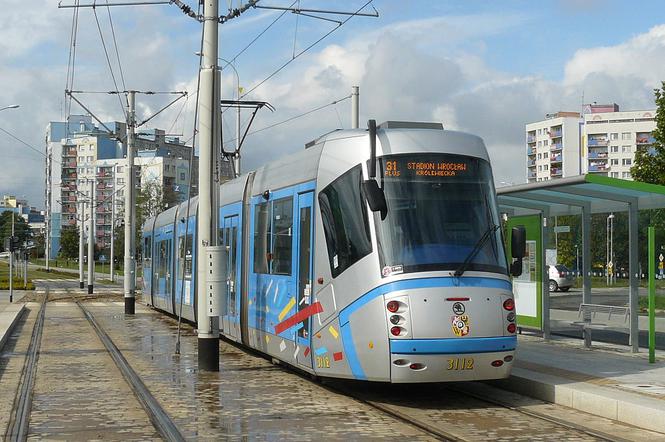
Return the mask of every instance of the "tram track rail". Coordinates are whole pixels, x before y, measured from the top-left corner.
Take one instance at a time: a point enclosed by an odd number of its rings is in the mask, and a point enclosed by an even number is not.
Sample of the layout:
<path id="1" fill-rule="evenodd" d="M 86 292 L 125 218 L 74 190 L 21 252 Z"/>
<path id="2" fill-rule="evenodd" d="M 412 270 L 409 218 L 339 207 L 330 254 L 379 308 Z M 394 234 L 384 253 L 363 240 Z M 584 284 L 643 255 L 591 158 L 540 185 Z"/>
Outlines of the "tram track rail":
<path id="1" fill-rule="evenodd" d="M 429 435 L 443 441 L 464 442 L 474 439 L 463 437 L 455 433 L 429 423 L 415 416 L 407 414 L 402 408 L 367 398 L 352 388 L 345 388 L 337 386 L 329 382 L 325 382 L 325 387 L 331 390 L 348 396 L 368 406 L 386 414 L 402 422 L 417 428 Z M 599 431 L 571 422 L 531 410 L 527 410 L 500 400 L 453 386 L 445 385 L 444 389 L 469 397 L 479 401 L 506 409 L 526 416 L 544 421 L 591 437 L 600 441 L 626 442 L 629 440 L 620 437 Z"/>
<path id="2" fill-rule="evenodd" d="M 81 310 L 89 323 L 106 349 L 111 358 L 121 373 L 124 379 L 145 411 L 154 427 L 164 440 L 172 442 L 180 442 L 186 440 L 175 423 L 153 395 L 119 350 L 110 337 L 95 319 L 91 312 L 83 306 L 79 299 L 74 295 L 74 301 Z"/>
<path id="3" fill-rule="evenodd" d="M 13 441 L 23 441 L 27 440 L 32 403 L 32 397 L 36 376 L 39 356 L 44 326 L 45 311 L 49 293 L 47 289 L 44 295 L 32 333 L 18 387 L 4 440 Z"/>

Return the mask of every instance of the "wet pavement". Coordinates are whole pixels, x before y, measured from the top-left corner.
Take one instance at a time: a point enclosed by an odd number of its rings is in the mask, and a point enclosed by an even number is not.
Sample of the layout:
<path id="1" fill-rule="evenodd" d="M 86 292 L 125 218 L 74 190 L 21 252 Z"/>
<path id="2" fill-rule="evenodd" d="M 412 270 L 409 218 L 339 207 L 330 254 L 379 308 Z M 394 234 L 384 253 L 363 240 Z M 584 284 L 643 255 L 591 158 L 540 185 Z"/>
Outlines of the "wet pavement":
<path id="1" fill-rule="evenodd" d="M 138 304 L 136 316 L 125 316 L 121 293 L 93 296 L 79 296 L 153 395 L 177 425 L 187 440 L 368 440 L 381 439 L 434 440 L 436 436 L 428 428 L 461 440 L 540 440 L 577 441 L 598 440 L 590 434 L 476 398 L 466 393 L 463 385 L 394 385 L 328 380 L 322 384 L 225 342 L 220 342 L 220 373 L 198 372 L 196 353 L 197 338 L 191 324 L 182 324 L 181 355 L 175 355 L 177 320 Z M 67 439 L 144 440 L 160 438 L 81 311 L 71 300 L 74 290 L 63 289 L 52 294 L 47 309 L 30 425 L 30 439 Z M 0 397 L 14 397 L 38 306 L 33 302 L 0 359 Z M 524 407 L 546 407 L 546 413 L 580 424 L 593 419 L 597 427 L 641 438 L 649 435 L 616 423 L 559 406 L 529 401 Z M 0 434 L 4 434 L 12 400 L 0 401 Z M 35 299 L 40 295 L 34 294 L 27 299 Z"/>
<path id="2" fill-rule="evenodd" d="M 196 346 L 197 338 L 189 324 L 183 327 L 180 356 L 174 355 L 177 322 L 154 311 L 137 306 L 137 315 L 133 318 L 127 318 L 121 313 L 122 304 L 90 302 L 85 305 L 109 335 L 155 397 L 160 402 L 188 439 L 282 440 L 407 438 L 411 440 L 432 440 L 430 435 L 342 394 L 333 392 L 294 373 L 272 364 L 264 358 L 253 356 L 223 341 L 220 346 L 220 373 L 197 372 Z"/>

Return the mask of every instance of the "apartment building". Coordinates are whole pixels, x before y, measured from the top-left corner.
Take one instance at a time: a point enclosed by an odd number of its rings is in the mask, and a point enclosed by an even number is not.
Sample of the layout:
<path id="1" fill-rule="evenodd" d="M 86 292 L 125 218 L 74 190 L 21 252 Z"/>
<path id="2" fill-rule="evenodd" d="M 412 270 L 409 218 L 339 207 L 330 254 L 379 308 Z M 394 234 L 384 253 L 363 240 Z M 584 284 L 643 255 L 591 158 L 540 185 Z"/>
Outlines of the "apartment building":
<path id="1" fill-rule="evenodd" d="M 93 124 L 90 116 L 71 116 L 68 122 L 51 122 L 47 129 L 47 168 L 51 168 L 51 182 L 47 180 L 46 193 L 47 211 L 50 215 L 51 258 L 57 257 L 60 246 L 60 233 L 63 227 L 76 226 L 86 228 L 84 224 L 87 214 L 81 215 L 82 202 L 93 200 L 95 205 L 94 212 L 95 228 L 94 236 L 97 246 L 103 249 L 110 247 L 113 216 L 120 221 L 124 212 L 126 148 L 114 135 L 126 133 L 126 124 L 117 122 L 106 123 L 103 130 Z M 137 151 L 135 162 L 137 187 L 141 186 L 142 168 L 148 160 L 161 164 L 162 172 L 156 181 L 160 187 L 175 188 L 177 202 L 185 200 L 190 180 L 188 174 L 182 179 L 183 171 L 188 171 L 191 147 L 184 145 L 178 138 L 166 136 L 163 130 L 153 129 L 140 132 L 136 139 Z M 198 158 L 195 156 L 192 178 L 198 177 Z M 191 195 L 196 194 L 195 180 Z M 111 204 L 115 199 L 115 210 Z"/>
<path id="2" fill-rule="evenodd" d="M 544 181 L 565 176 L 580 174 L 581 164 L 579 150 L 579 145 L 581 122 L 580 114 L 575 112 L 558 112 L 554 114 L 548 114 L 544 120 L 532 123 L 526 124 L 527 164 L 527 178 L 528 182 Z"/>
<path id="3" fill-rule="evenodd" d="M 589 173 L 600 174 L 616 178 L 631 179 L 630 171 L 638 148 L 649 149 L 654 141 L 652 132 L 655 128 L 655 110 L 626 111 L 622 113 L 617 105 L 603 107 L 597 106 L 593 108 L 589 105 L 584 115 L 584 133 L 582 140 L 583 173 Z"/>
<path id="4" fill-rule="evenodd" d="M 630 171 L 638 148 L 649 149 L 654 141 L 652 132 L 655 128 L 655 110 L 635 111 L 620 111 L 619 106 L 615 103 L 607 105 L 589 104 L 584 106 L 582 115 L 575 112 L 560 112 L 548 115 L 543 121 L 526 124 L 527 182 L 535 182 L 588 173 L 600 174 L 616 178 L 631 179 Z"/>

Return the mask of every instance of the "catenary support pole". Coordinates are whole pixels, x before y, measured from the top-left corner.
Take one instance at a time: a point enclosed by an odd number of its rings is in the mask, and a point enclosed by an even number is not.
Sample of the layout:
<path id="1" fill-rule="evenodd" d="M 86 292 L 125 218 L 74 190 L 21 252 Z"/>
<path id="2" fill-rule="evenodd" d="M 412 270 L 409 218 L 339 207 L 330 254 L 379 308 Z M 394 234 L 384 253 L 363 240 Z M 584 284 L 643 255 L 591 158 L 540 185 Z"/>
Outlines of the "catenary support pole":
<path id="1" fill-rule="evenodd" d="M 649 330 L 649 363 L 655 363 L 655 341 L 656 337 L 655 332 L 655 252 L 655 230 L 653 226 L 648 226 L 648 264 L 649 268 L 648 275 L 648 308 Z"/>
<path id="2" fill-rule="evenodd" d="M 10 303 L 13 302 L 13 272 L 14 250 L 14 237 L 15 233 L 14 220 L 14 212 L 11 212 L 12 219 L 11 228 L 11 242 L 10 246 L 9 269 L 9 297 Z"/>
<path id="3" fill-rule="evenodd" d="M 50 272 L 51 234 L 50 230 L 51 228 L 51 202 L 52 196 L 51 192 L 52 180 L 52 154 L 51 149 L 48 143 L 46 143 L 46 148 L 47 152 L 46 161 L 47 166 L 46 171 L 46 196 L 45 219 L 45 263 L 46 273 Z"/>
<path id="4" fill-rule="evenodd" d="M 127 149 L 125 171 L 125 197 L 124 220 L 125 224 L 124 229 L 124 290 L 125 314 L 135 314 L 135 287 L 134 282 L 135 262 L 134 231 L 133 220 L 134 222 L 134 201 L 135 183 L 134 166 L 135 132 L 135 91 L 129 91 L 128 96 L 127 131 Z"/>
<path id="5" fill-rule="evenodd" d="M 220 137 L 215 131 L 219 117 L 219 102 L 216 101 L 217 76 L 218 38 L 218 0 L 205 0 L 203 10 L 204 21 L 203 28 L 203 47 L 202 62 L 200 71 L 199 114 L 198 128 L 199 136 L 199 209 L 197 220 L 197 280 L 198 322 L 197 326 L 198 336 L 198 366 L 200 370 L 219 371 L 219 341 L 218 318 L 209 317 L 207 309 L 206 270 L 203 264 L 206 259 L 205 247 L 215 244 L 212 224 L 214 203 L 213 193 L 214 159 L 216 140 Z"/>
<path id="6" fill-rule="evenodd" d="M 241 124 L 240 120 L 241 116 L 241 109 L 239 104 L 240 98 L 240 85 L 239 76 L 237 70 L 235 70 L 236 78 L 236 93 L 238 98 L 238 102 L 236 108 L 236 153 L 234 157 L 235 165 L 234 163 L 235 175 L 236 177 L 240 176 L 241 172 L 241 156 L 240 152 L 241 134 Z"/>
<path id="7" fill-rule="evenodd" d="M 95 179 L 90 180 L 90 201 L 88 225 L 88 253 L 87 257 L 88 261 L 87 289 L 89 294 L 93 294 L 94 272 L 94 255 L 95 233 L 94 227 L 95 223 L 94 217 L 95 201 Z"/>
<path id="8" fill-rule="evenodd" d="M 116 169 L 117 165 L 113 165 L 112 179 L 113 187 L 112 185 L 111 210 L 111 233 L 110 256 L 109 260 L 110 264 L 109 274 L 110 272 L 110 279 L 112 283 L 115 282 L 114 267 L 114 244 L 115 236 L 114 232 L 115 226 L 115 220 L 116 192 L 117 188 L 116 181 Z"/>
<path id="9" fill-rule="evenodd" d="M 359 128 L 359 86 L 352 86 L 351 103 L 352 101 L 351 128 L 354 129 Z"/>
<path id="10" fill-rule="evenodd" d="M 79 206 L 80 225 L 79 230 L 79 283 L 80 289 L 84 289 L 84 241 L 85 219 L 85 212 L 86 206 L 83 198 L 79 196 L 80 201 Z"/>

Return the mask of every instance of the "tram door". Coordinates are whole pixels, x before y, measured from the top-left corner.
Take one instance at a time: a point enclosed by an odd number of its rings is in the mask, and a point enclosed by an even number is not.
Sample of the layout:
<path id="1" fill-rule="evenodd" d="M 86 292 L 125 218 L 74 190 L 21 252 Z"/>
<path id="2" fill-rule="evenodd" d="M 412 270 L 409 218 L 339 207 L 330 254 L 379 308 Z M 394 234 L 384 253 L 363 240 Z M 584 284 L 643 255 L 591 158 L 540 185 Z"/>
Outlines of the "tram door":
<path id="1" fill-rule="evenodd" d="M 298 195 L 298 216 L 299 222 L 298 226 L 299 230 L 298 241 L 298 302 L 297 304 L 299 312 L 310 306 L 312 297 L 312 285 L 313 217 L 313 191 Z M 300 324 L 297 330 L 296 342 L 299 348 L 297 355 L 297 360 L 298 364 L 312 369 L 312 355 L 311 351 L 304 351 L 310 346 L 311 326 L 311 318 L 307 318 Z"/>
<path id="2" fill-rule="evenodd" d="M 224 323 L 225 328 L 224 333 L 238 340 L 240 336 L 238 299 L 237 295 L 238 291 L 237 276 L 237 262 L 239 242 L 238 239 L 238 216 L 236 215 L 224 218 L 223 225 L 223 244 L 226 248 L 227 254 L 227 275 L 226 288 L 227 314 Z"/>

